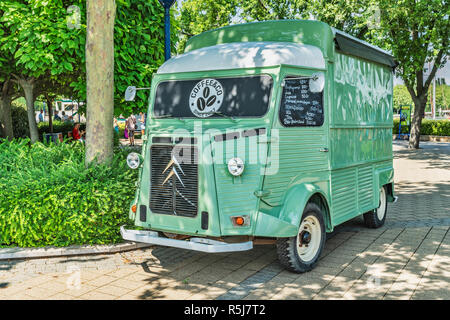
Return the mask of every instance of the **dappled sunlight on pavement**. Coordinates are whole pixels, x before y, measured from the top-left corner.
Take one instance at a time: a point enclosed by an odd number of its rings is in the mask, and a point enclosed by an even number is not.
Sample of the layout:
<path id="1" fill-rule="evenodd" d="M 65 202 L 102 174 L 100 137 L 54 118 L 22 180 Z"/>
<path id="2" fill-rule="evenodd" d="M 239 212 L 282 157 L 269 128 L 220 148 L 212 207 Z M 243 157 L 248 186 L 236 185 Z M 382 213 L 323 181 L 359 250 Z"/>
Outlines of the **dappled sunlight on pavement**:
<path id="1" fill-rule="evenodd" d="M 208 254 L 166 247 L 154 247 L 115 254 L 28 260 L 0 261 L 0 299 L 193 299 L 197 300 L 214 299 L 450 299 L 450 144 L 421 142 L 421 150 L 409 150 L 405 142 L 394 142 L 395 192 L 399 198 L 396 204 L 388 204 L 388 214 L 385 226 L 378 229 L 366 229 L 360 216 L 340 226 L 328 237 L 322 256 L 315 269 L 307 273 L 297 274 L 284 270 L 278 262 L 274 245 L 258 246 L 247 252 Z"/>

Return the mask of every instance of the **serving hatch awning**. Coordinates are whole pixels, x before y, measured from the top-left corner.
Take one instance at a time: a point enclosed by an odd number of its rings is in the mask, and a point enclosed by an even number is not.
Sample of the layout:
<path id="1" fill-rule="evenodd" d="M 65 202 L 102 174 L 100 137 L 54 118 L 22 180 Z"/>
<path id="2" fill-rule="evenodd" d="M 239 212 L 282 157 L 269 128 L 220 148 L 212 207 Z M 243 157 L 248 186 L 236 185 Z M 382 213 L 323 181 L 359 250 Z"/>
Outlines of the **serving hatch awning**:
<path id="1" fill-rule="evenodd" d="M 332 28 L 335 38 L 336 45 L 336 49 L 344 53 L 358 57 L 375 62 L 394 68 L 398 65 L 393 56 L 388 52 L 350 35 L 342 31 Z"/>

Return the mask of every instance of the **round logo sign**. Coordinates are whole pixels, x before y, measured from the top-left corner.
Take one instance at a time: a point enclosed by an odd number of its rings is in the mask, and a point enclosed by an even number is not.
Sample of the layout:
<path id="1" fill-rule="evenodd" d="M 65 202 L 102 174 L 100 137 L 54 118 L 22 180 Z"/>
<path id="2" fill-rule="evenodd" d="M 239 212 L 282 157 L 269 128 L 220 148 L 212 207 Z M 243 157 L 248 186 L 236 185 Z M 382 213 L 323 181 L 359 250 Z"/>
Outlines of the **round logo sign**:
<path id="1" fill-rule="evenodd" d="M 205 118 L 213 115 L 213 113 L 218 111 L 221 106 L 223 101 L 224 93 L 223 88 L 219 81 L 212 79 L 203 79 L 196 84 L 192 90 L 190 96 L 189 102 L 192 113 L 197 117 L 201 118 Z"/>

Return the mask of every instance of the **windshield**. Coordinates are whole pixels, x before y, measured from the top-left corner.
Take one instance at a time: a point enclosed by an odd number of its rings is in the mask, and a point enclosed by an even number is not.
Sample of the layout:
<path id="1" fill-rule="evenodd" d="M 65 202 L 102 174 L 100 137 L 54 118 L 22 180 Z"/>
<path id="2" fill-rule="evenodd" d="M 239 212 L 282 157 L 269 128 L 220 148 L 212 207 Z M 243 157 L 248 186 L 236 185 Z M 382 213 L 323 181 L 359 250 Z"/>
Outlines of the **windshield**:
<path id="1" fill-rule="evenodd" d="M 262 117 L 267 111 L 269 104 L 273 83 L 272 77 L 268 75 L 258 75 L 245 77 L 223 78 L 212 79 L 212 78 L 191 80 L 167 81 L 162 82 L 157 86 L 153 113 L 155 118 L 165 118 L 169 117 L 184 118 L 220 118 L 225 116 L 234 117 Z"/>

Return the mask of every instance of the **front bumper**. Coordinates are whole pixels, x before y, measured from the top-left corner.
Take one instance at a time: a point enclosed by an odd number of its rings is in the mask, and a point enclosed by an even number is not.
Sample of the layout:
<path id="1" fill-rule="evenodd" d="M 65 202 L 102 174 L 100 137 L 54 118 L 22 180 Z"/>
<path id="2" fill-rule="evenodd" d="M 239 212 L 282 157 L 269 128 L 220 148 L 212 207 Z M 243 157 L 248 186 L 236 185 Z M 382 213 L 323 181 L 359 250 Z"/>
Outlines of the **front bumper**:
<path id="1" fill-rule="evenodd" d="M 123 239 L 138 242 L 185 249 L 210 253 L 235 252 L 249 250 L 253 248 L 253 242 L 251 241 L 239 243 L 229 243 L 203 238 L 191 238 L 188 240 L 181 240 L 171 239 L 159 236 L 158 232 L 152 231 L 147 231 L 129 230 L 121 226 L 120 229 L 121 235 Z"/>

